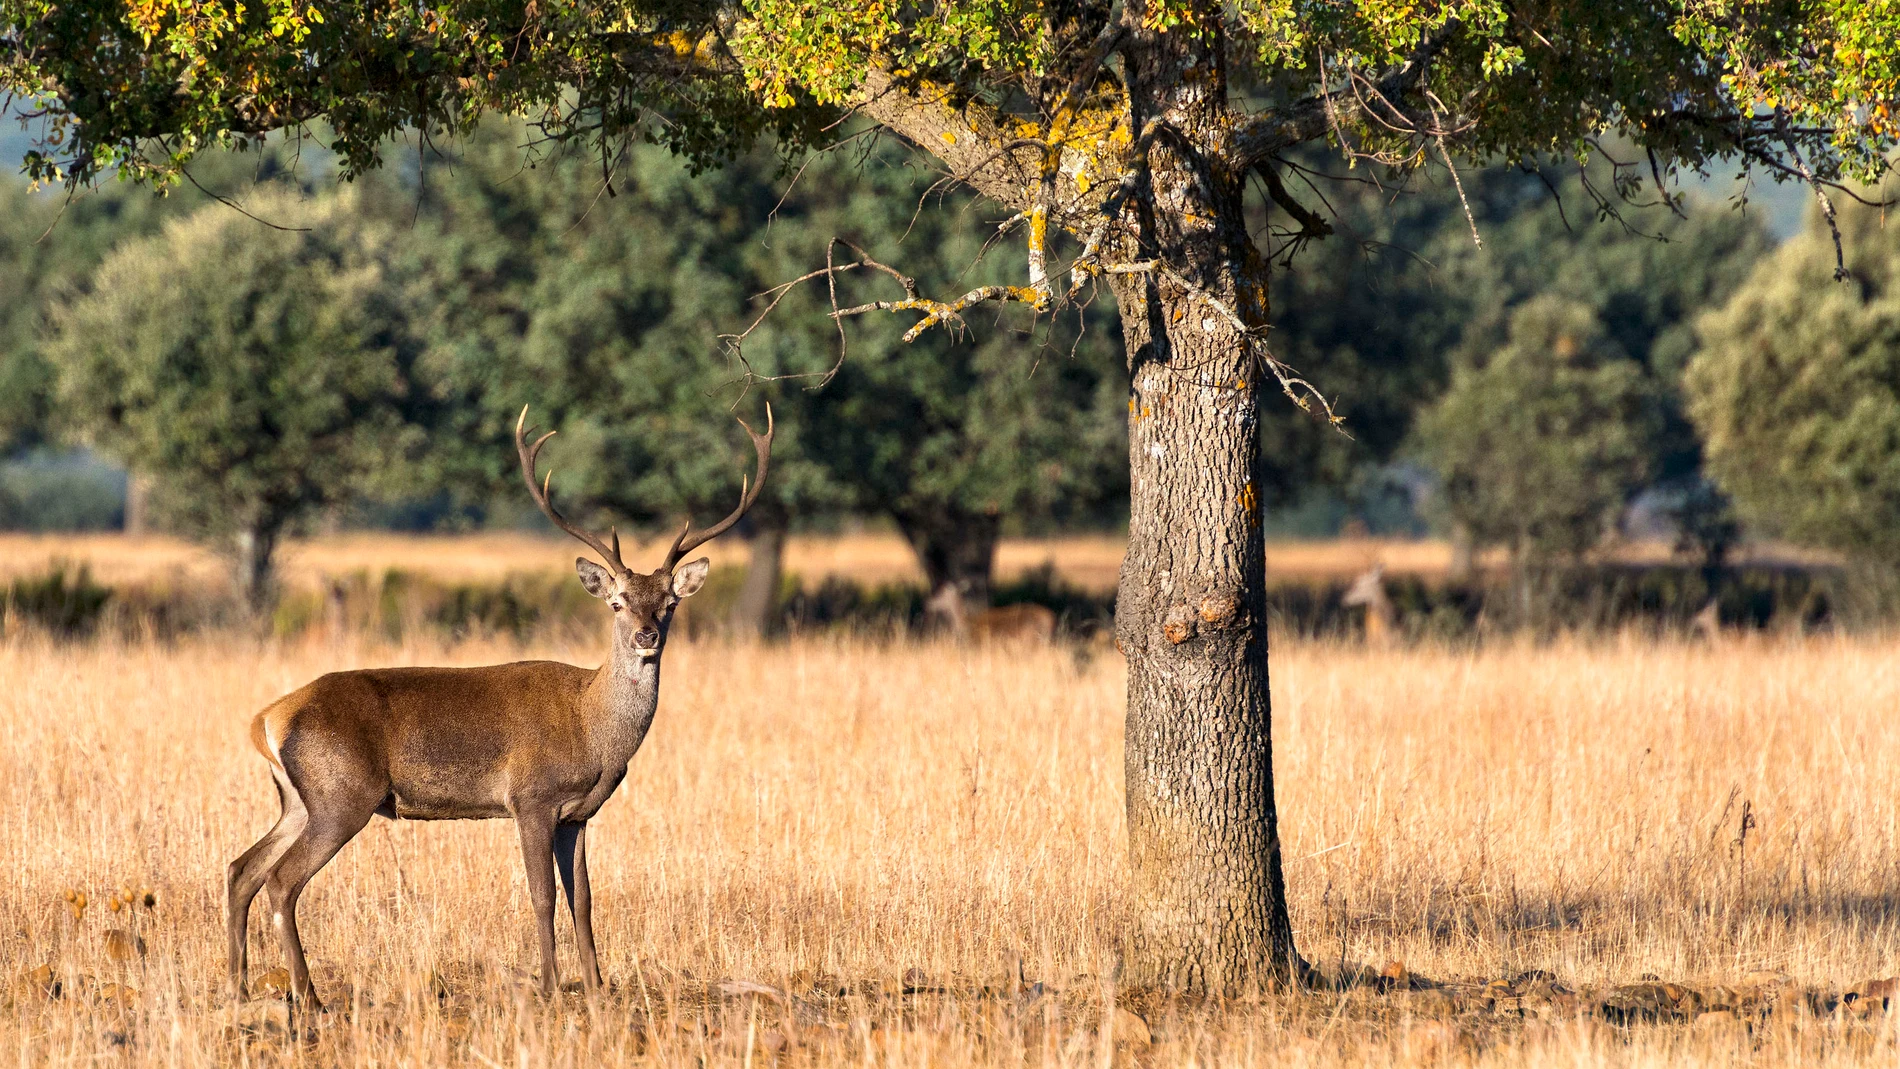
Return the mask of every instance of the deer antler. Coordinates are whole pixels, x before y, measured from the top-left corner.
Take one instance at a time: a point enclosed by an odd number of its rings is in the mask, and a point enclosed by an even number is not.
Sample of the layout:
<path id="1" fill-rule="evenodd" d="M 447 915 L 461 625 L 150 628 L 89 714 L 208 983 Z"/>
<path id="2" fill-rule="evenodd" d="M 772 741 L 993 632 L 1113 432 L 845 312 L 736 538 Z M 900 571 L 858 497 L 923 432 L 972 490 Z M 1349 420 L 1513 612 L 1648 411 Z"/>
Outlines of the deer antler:
<path id="1" fill-rule="evenodd" d="M 740 502 L 730 514 L 716 525 L 694 533 L 689 517 L 668 553 L 661 568 L 661 572 L 670 572 L 685 554 L 730 529 L 755 503 L 767 476 L 770 452 L 774 431 L 772 409 L 767 403 L 767 431 L 762 435 L 757 433 L 742 419 L 737 420 L 752 440 L 757 454 L 756 476 L 748 483 L 742 481 L 742 493 Z"/>
<path id="2" fill-rule="evenodd" d="M 621 560 L 617 530 L 613 531 L 611 547 L 568 521 L 558 512 L 551 500 L 551 472 L 537 485 L 535 470 L 538 454 L 545 442 L 558 432 L 551 430 L 534 441 L 531 445 L 526 442 L 525 435 L 534 429 L 524 427 L 529 406 L 525 405 L 517 421 L 514 436 L 523 475 L 530 493 L 542 512 L 559 528 L 590 547 L 611 567 L 624 574 L 630 571 Z"/>

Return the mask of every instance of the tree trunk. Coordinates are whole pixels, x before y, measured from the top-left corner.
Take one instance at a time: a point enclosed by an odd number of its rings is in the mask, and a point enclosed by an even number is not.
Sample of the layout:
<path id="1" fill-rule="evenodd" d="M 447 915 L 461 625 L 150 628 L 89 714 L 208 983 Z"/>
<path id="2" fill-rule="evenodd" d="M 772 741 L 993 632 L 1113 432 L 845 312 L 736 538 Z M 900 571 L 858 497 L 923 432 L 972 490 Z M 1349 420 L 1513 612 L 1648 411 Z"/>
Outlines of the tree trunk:
<path id="1" fill-rule="evenodd" d="M 1146 5 L 1124 5 L 1115 96 L 1125 111 L 1099 152 L 1045 151 L 1039 171 L 980 106 L 909 95 L 894 78 L 876 73 L 867 85 L 866 114 L 899 130 L 986 194 L 1030 216 L 1031 283 L 1039 284 L 1046 246 L 1036 222 L 1072 178 L 1114 157 L 1113 141 L 1137 146 L 1111 194 L 1100 172 L 1077 221 L 1064 224 L 1087 247 L 1100 238 L 1104 268 L 1071 281 L 1107 285 L 1118 301 L 1130 363 L 1131 521 L 1115 616 L 1118 639 L 1128 658 L 1126 780 L 1133 887 L 1121 981 L 1193 992 L 1247 991 L 1303 974 L 1285 904 L 1273 786 L 1265 606 L 1264 547 L 1259 515 L 1257 409 L 1262 382 L 1277 386 L 1261 356 L 1268 322 L 1267 270 L 1242 212 L 1247 172 L 1234 163 L 1236 116 L 1228 106 L 1223 18 L 1170 26 Z M 1115 17 L 1108 5 L 1080 5 L 1076 19 Z M 1068 122 L 1060 107 L 1046 130 Z"/>
<path id="2" fill-rule="evenodd" d="M 968 622 L 990 606 L 995 548 L 1000 534 L 1000 517 L 947 506 L 895 514 L 896 521 L 918 557 L 930 591 L 926 625 L 961 635 L 967 630 Z"/>
<path id="3" fill-rule="evenodd" d="M 1134 912 L 1122 982 L 1214 993 L 1249 990 L 1299 970 L 1285 898 L 1273 784 L 1263 539 L 1254 474 L 1258 463 L 1257 386 L 1234 331 L 1161 296 L 1154 287 L 1137 285 L 1121 301 L 1132 376 L 1130 427 L 1131 521 L 1117 602 L 1116 634 L 1128 660 L 1125 768 Z"/>
<path id="4" fill-rule="evenodd" d="M 150 534 L 150 497 L 152 489 L 151 477 L 132 468 L 127 474 L 126 499 L 124 508 L 123 531 L 125 535 L 135 537 Z"/>
<path id="5" fill-rule="evenodd" d="M 279 531 L 275 526 L 256 525 L 239 529 L 234 538 L 233 546 L 235 583 L 240 602 L 255 616 L 263 616 L 270 608 L 274 594 L 273 553 Z"/>
<path id="6" fill-rule="evenodd" d="M 1121 313 L 1131 378 L 1129 417 L 1131 518 L 1116 607 L 1117 638 L 1128 660 L 1125 772 L 1132 880 L 1132 920 L 1125 947 L 1122 983 L 1212 994 L 1244 993 L 1303 976 L 1286 905 L 1273 779 L 1264 552 L 1260 507 L 1258 409 L 1264 365 L 1236 318 L 1265 333 L 1267 268 L 1250 241 L 1243 212 L 1244 177 L 1210 155 L 1187 156 L 1158 140 L 1138 208 L 1139 248 L 1123 251 L 1128 262 L 1161 256 L 1179 275 L 1133 274 L 1110 279 Z M 1133 70 L 1137 100 L 1157 101 L 1158 114 L 1192 141 L 1218 140 L 1224 87 L 1192 76 L 1221 69 L 1193 34 L 1154 34 Z M 1161 86 L 1192 87 L 1173 99 Z"/>
<path id="7" fill-rule="evenodd" d="M 782 579 L 782 560 L 787 531 L 787 518 L 783 508 L 769 502 L 760 502 L 747 517 L 753 526 L 747 570 L 729 616 L 729 627 L 736 634 L 759 639 L 768 638 L 776 628 L 779 591 Z"/>
<path id="8" fill-rule="evenodd" d="M 1447 572 L 1447 580 L 1454 583 L 1465 583 L 1472 579 L 1475 572 L 1475 536 L 1469 524 L 1454 520 L 1450 535 L 1451 554 Z"/>

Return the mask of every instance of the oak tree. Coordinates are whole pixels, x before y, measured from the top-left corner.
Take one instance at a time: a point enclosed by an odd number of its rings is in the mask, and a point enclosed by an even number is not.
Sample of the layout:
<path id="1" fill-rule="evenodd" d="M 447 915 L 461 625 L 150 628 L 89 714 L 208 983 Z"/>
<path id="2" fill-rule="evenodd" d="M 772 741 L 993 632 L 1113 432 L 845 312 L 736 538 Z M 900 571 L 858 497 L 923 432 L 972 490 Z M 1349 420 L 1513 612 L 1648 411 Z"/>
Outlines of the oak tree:
<path id="1" fill-rule="evenodd" d="M 353 195 L 306 202 L 293 193 L 262 190 L 248 199 L 257 210 L 296 229 L 271 229 L 216 204 L 167 224 L 157 235 L 126 242 L 105 259 L 82 291 L 56 307 L 46 356 L 57 372 L 60 416 L 87 442 L 132 468 L 158 476 L 161 507 L 172 527 L 215 540 L 232 558 L 237 593 L 254 613 L 270 606 L 275 545 L 288 528 L 314 510 L 358 497 L 380 476 L 389 487 L 401 482 L 401 461 L 424 434 L 415 409 L 430 407 L 413 372 L 419 345 L 406 334 L 390 228 L 362 220 Z"/>
<path id="2" fill-rule="evenodd" d="M 1599 543 L 1631 496 L 1651 476 L 1660 424 L 1660 392 L 1640 364 L 1622 351 L 1589 306 L 1547 294 L 1520 305 L 1511 316 L 1505 344 L 1456 369 L 1448 391 L 1420 415 L 1418 431 L 1425 456 L 1440 475 L 1444 510 L 1482 545 L 1506 545 L 1519 568 L 1556 557 L 1576 559 Z"/>
<path id="3" fill-rule="evenodd" d="M 841 249 L 825 273 L 881 274 L 890 296 L 833 313 L 912 316 L 914 333 L 954 324 L 980 302 L 1020 302 L 1045 311 L 1105 290 L 1118 305 L 1130 373 L 1131 528 L 1117 605 L 1117 636 L 1128 657 L 1126 776 L 1132 878 L 1124 982 L 1217 990 L 1252 987 L 1301 972 L 1285 901 L 1272 778 L 1257 417 L 1268 394 L 1284 392 L 1324 413 L 1325 402 L 1269 348 L 1268 265 L 1243 216 L 1252 180 L 1300 240 L 1329 229 L 1305 180 L 1282 165 L 1292 151 L 1318 141 L 1382 174 L 1464 162 L 1588 155 L 1603 134 L 1621 138 L 1656 180 L 1730 160 L 1815 186 L 1881 171 L 1893 144 L 1900 52 L 1891 6 L 1842 0 L 1566 0 L 1524 5 L 1495 0 L 741 0 L 448 0 L 438 3 L 312 0 L 0 0 L 0 77 L 46 110 L 44 147 L 27 162 L 36 176 L 83 183 L 109 170 L 162 181 L 180 174 L 200 148 L 324 120 L 352 169 L 371 168 L 393 133 L 426 140 L 469 128 L 486 111 L 528 112 L 546 136 L 596 146 L 606 175 L 626 138 L 645 135 L 710 163 L 760 131 L 816 141 L 848 110 L 902 136 L 1011 216 L 1028 265 L 1020 282 L 941 294 L 916 291 L 902 270 Z"/>
<path id="4" fill-rule="evenodd" d="M 566 156 L 521 168 L 521 126 L 492 122 L 384 207 L 409 221 L 431 368 L 450 389 L 459 425 L 439 449 L 444 486 L 511 503 L 519 492 L 506 437 L 526 401 L 568 439 L 561 483 L 571 508 L 655 525 L 725 512 L 740 490 L 740 471 L 729 459 L 733 407 L 771 402 L 779 416 L 771 481 L 747 517 L 752 553 L 730 622 L 753 633 L 770 629 L 780 587 L 780 552 L 791 521 L 818 522 L 844 512 L 891 518 L 912 544 L 933 592 L 951 586 L 978 608 L 989 608 L 995 547 L 1005 516 L 1019 523 L 1096 518 L 1123 497 L 1118 351 L 1101 322 L 1079 336 L 1071 318 L 1021 331 L 934 332 L 905 346 L 895 319 L 854 332 L 851 358 L 840 365 L 822 292 L 792 292 L 749 339 L 745 365 L 723 357 L 713 332 L 739 333 L 765 305 L 754 296 L 802 270 L 838 234 L 904 263 L 925 285 L 946 286 L 973 269 L 1006 282 L 1006 256 L 978 264 L 989 227 L 967 193 L 938 193 L 965 208 L 916 217 L 916 202 L 934 180 L 893 143 L 808 160 L 791 185 L 764 147 L 701 175 L 661 148 L 633 145 L 615 164 L 615 197 L 605 197 L 590 161 Z M 863 280 L 843 279 L 840 292 L 849 295 Z"/>
<path id="5" fill-rule="evenodd" d="M 1890 567 L 1900 560 L 1900 243 L 1879 211 L 1852 206 L 1842 213 L 1841 226 L 1852 285 L 1833 284 L 1833 245 L 1820 219 L 1765 260 L 1726 304 L 1705 314 L 1696 326 L 1700 344 L 1685 376 L 1690 412 L 1704 438 L 1710 470 L 1753 530 Z"/>

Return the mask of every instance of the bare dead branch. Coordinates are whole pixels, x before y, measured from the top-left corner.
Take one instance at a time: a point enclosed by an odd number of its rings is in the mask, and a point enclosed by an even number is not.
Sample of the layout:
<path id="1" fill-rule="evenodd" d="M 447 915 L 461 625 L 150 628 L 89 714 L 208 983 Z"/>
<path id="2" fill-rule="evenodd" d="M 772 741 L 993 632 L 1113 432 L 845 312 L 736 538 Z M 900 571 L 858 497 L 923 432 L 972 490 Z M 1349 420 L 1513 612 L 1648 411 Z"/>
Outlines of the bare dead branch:
<path id="1" fill-rule="evenodd" d="M 1332 89 L 1326 74 L 1326 57 L 1322 51 L 1317 57 L 1322 73 L 1318 93 L 1257 117 L 1235 135 L 1236 162 L 1246 166 L 1329 132 L 1344 135 L 1336 104 L 1341 90 Z M 1374 84 L 1378 95 L 1388 100 L 1396 99 L 1421 83 L 1437 53 L 1442 50 L 1463 27 L 1458 19 L 1449 19 L 1440 27 L 1424 35 L 1404 61 L 1379 76 Z M 1350 149 L 1350 143 L 1341 135 L 1341 148 Z M 1354 76 L 1348 71 L 1348 85 Z"/>
<path id="2" fill-rule="evenodd" d="M 1484 245 L 1460 177 L 1442 136 L 1435 139 L 1445 166 L 1450 174 L 1476 247 L 1482 249 Z"/>
<path id="3" fill-rule="evenodd" d="M 1779 137 L 1789 151 L 1794 167 L 1812 190 L 1819 202 L 1832 239 L 1836 260 L 1833 276 L 1835 281 L 1844 281 L 1850 276 L 1844 262 L 1843 242 L 1834 206 L 1824 187 L 1817 179 L 1800 152 L 1795 135 L 1789 128 L 1784 109 L 1778 106 L 1773 110 Z"/>
<path id="4" fill-rule="evenodd" d="M 1333 233 L 1333 225 L 1294 198 L 1286 188 L 1270 161 L 1262 160 L 1255 168 L 1255 172 L 1261 177 L 1268 199 L 1299 223 L 1299 230 L 1291 232 L 1289 241 L 1282 246 L 1281 252 L 1270 258 L 1289 257 L 1305 242 L 1323 238 Z"/>
<path id="5" fill-rule="evenodd" d="M 264 219 L 250 212 L 234 201 L 203 186 L 190 172 L 188 168 L 181 167 L 180 172 L 188 181 L 202 193 L 223 205 L 256 222 L 275 230 L 294 233 L 309 232 L 309 227 L 282 226 Z"/>
<path id="6" fill-rule="evenodd" d="M 1237 311 L 1184 276 L 1163 264 L 1158 267 L 1161 275 L 1178 286 L 1191 297 L 1215 312 L 1229 323 L 1248 346 L 1252 360 L 1275 378 L 1285 395 L 1301 410 L 1310 412 L 1316 403 L 1332 427 L 1341 428 L 1343 418 L 1336 413 L 1332 404 L 1312 383 L 1300 376 L 1297 370 L 1279 360 L 1266 344 L 1265 327 L 1250 326 Z"/>

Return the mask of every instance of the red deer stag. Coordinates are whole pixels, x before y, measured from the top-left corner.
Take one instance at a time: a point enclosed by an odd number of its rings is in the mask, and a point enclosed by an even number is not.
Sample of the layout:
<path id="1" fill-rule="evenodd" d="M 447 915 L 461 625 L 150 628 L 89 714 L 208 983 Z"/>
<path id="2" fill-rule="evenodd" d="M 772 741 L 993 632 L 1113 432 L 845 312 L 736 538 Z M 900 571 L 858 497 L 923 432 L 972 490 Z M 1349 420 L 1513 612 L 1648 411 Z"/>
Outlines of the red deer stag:
<path id="1" fill-rule="evenodd" d="M 763 436 L 741 422 L 757 451 L 756 475 L 731 515 L 696 533 L 688 520 L 657 570 L 643 575 L 623 564 L 616 531 L 606 542 L 568 522 L 551 502 L 551 478 L 535 481 L 536 458 L 553 431 L 528 445 L 525 406 L 514 432 L 520 467 L 532 498 L 553 524 L 591 548 L 607 565 L 576 559 L 581 585 L 613 610 L 609 661 L 596 671 L 544 660 L 475 668 L 387 668 L 330 673 L 270 705 L 253 720 L 250 738 L 269 764 L 282 809 L 275 826 L 228 867 L 226 906 L 229 976 L 236 995 L 246 995 L 248 909 L 260 888 L 269 889 L 272 921 L 287 960 L 293 1001 L 320 1009 L 301 946 L 295 911 L 305 884 L 375 816 L 422 820 L 511 818 L 516 822 L 538 927 L 542 995 L 557 991 L 554 883 L 558 871 L 577 941 L 584 985 L 592 993 L 602 982 L 591 928 L 591 895 L 586 862 L 586 824 L 616 789 L 651 725 L 658 699 L 661 658 L 675 607 L 703 584 L 710 565 L 704 557 L 680 565 L 683 555 L 731 528 L 754 503 L 767 475 L 773 428 L 770 407 Z"/>

